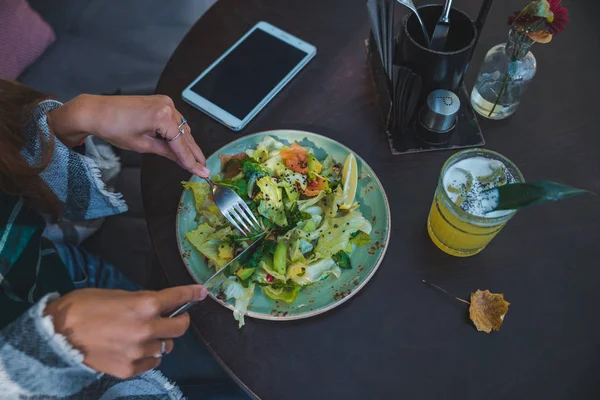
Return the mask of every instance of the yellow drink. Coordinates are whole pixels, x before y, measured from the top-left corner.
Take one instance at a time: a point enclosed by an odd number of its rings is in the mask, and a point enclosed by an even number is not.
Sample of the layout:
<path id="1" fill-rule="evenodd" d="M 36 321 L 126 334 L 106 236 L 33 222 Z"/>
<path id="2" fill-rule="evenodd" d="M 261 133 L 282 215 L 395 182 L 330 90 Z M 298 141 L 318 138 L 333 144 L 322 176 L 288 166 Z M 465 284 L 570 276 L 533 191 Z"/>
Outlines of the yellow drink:
<path id="1" fill-rule="evenodd" d="M 487 200 L 481 198 L 481 192 L 489 188 L 510 182 L 525 182 L 522 174 L 512 162 L 496 152 L 482 149 L 473 149 L 459 152 L 450 157 L 443 166 L 427 222 L 428 233 L 434 244 L 443 251 L 454 256 L 465 257 L 474 255 L 483 250 L 486 246 L 499 232 L 510 218 L 515 214 L 517 210 L 501 211 L 496 211 L 486 214 L 481 212 L 481 203 L 485 205 Z M 461 191 L 448 182 L 457 182 L 448 178 L 452 174 L 457 174 L 456 170 L 464 173 L 466 184 L 462 184 Z M 490 166 L 488 172 L 482 172 L 486 166 Z M 466 165 L 469 170 L 462 168 Z"/>

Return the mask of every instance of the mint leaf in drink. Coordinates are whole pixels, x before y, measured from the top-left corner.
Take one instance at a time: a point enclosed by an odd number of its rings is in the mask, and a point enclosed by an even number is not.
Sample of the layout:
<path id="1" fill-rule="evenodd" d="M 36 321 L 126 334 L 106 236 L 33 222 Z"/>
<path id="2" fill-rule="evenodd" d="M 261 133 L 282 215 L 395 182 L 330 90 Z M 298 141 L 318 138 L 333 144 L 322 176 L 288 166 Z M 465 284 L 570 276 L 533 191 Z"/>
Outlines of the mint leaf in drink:
<path id="1" fill-rule="evenodd" d="M 596 194 L 589 191 L 575 188 L 557 183 L 548 181 L 541 181 L 537 182 L 517 183 L 503 185 L 483 192 L 486 195 L 495 200 L 493 209 L 489 211 L 508 210 L 523 208 L 551 201 L 557 201 L 585 194 Z"/>

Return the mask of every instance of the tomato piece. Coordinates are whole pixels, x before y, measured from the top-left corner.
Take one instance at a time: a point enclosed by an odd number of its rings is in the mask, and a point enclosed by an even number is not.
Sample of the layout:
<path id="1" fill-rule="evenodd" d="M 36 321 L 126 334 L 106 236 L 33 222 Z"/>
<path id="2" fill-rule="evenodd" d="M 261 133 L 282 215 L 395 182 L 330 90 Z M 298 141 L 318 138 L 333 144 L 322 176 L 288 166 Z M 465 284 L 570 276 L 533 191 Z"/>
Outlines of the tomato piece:
<path id="1" fill-rule="evenodd" d="M 294 142 L 289 148 L 280 151 L 280 155 L 285 161 L 286 167 L 296 172 L 307 174 L 308 170 L 308 152 L 306 149 Z"/>

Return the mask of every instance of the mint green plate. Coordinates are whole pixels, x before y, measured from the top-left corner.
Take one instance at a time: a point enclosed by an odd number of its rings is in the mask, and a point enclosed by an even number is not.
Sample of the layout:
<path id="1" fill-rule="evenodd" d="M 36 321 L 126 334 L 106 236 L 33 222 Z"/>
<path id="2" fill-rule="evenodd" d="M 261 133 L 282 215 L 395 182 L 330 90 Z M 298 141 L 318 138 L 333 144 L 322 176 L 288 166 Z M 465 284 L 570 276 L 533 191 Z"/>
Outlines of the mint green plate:
<path id="1" fill-rule="evenodd" d="M 388 201 L 381 183 L 371 168 L 356 154 L 359 172 L 357 199 L 360 204 L 359 210 L 372 223 L 371 243 L 356 249 L 351 255 L 352 269 L 344 270 L 340 278 L 331 277 L 303 289 L 292 304 L 270 299 L 258 287 L 248 309 L 247 316 L 261 319 L 274 320 L 291 320 L 311 317 L 330 310 L 346 301 L 360 290 L 374 274 L 382 261 L 389 242 L 391 219 Z M 219 154 L 233 155 L 254 147 L 266 136 L 270 136 L 289 145 L 294 141 L 305 147 L 312 148 L 318 159 L 323 159 L 327 154 L 331 154 L 336 162 L 343 163 L 351 150 L 332 139 L 313 133 L 290 130 L 276 130 L 245 136 L 228 144 L 217 151 L 207 159 L 207 167 L 216 174 L 220 171 L 220 163 Z M 196 215 L 193 196 L 190 191 L 183 191 L 178 208 L 177 219 L 177 239 L 181 256 L 192 278 L 198 283 L 202 283 L 214 273 L 214 269 L 208 267 L 203 257 L 185 238 L 186 233 L 197 228 L 197 224 L 194 220 Z M 211 297 L 225 307 L 233 309 L 228 302 L 219 299 L 211 293 Z M 192 176 L 192 181 L 202 181 L 196 176 Z"/>

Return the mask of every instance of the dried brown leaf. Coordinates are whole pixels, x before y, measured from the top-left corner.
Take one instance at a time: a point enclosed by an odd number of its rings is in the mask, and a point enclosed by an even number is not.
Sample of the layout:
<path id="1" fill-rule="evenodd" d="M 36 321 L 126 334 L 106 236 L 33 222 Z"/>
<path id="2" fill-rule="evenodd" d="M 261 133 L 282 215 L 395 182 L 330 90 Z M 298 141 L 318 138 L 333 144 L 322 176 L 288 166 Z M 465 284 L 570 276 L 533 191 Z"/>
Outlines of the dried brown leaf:
<path id="1" fill-rule="evenodd" d="M 479 290 L 471 294 L 469 311 L 471 320 L 472 320 L 478 331 L 482 331 L 489 334 L 492 330 L 498 331 L 502 324 L 504 317 L 508 311 L 508 307 L 511 303 L 505 302 L 503 294 L 496 294 L 492 293 L 488 290 L 483 291 Z"/>
<path id="2" fill-rule="evenodd" d="M 527 36 L 533 40 L 538 43 L 544 44 L 548 43 L 552 40 L 553 36 L 550 32 L 543 30 L 539 30 L 541 31 L 531 32 L 533 33 L 528 33 Z"/>

